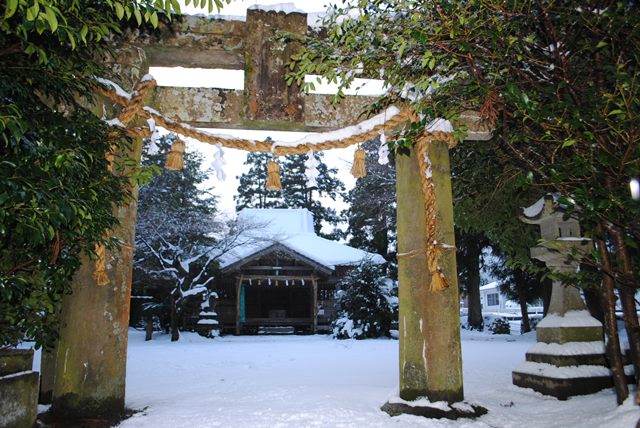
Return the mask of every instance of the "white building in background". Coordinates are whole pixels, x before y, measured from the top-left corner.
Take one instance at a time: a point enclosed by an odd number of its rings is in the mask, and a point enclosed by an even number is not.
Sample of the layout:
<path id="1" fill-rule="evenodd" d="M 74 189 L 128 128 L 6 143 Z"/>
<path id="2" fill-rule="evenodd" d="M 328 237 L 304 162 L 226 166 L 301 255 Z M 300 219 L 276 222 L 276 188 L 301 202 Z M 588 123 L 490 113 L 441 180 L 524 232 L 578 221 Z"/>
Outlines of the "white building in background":
<path id="1" fill-rule="evenodd" d="M 511 314 L 521 316 L 520 306 L 518 302 L 508 299 L 505 295 L 500 292 L 500 281 L 495 281 L 480 287 L 480 295 L 482 310 L 483 313 L 494 313 Z M 542 305 L 541 303 L 537 305 L 528 305 L 528 313 L 542 313 Z"/>
<path id="2" fill-rule="evenodd" d="M 480 287 L 480 295 L 482 310 L 483 313 L 491 312 L 502 313 L 519 313 L 520 309 L 517 303 L 507 299 L 507 297 L 500 292 L 499 288 L 500 282 L 495 281 Z"/>

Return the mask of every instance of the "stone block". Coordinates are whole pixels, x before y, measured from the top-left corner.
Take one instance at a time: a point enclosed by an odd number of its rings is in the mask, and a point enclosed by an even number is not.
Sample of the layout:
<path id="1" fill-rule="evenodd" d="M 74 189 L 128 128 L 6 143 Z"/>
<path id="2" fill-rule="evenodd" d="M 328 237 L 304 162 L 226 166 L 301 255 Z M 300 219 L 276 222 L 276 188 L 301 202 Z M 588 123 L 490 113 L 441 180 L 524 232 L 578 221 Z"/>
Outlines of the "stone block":
<path id="1" fill-rule="evenodd" d="M 29 349 L 0 349 L 0 376 L 5 376 L 7 375 L 25 371 L 31 371 L 33 364 L 33 350 Z"/>
<path id="2" fill-rule="evenodd" d="M 538 342 L 551 343 L 558 343 L 560 344 L 570 342 L 584 342 L 601 341 L 603 336 L 602 327 L 589 326 L 581 327 L 576 326 L 568 327 L 542 327 L 538 325 L 536 332 Z"/>
<path id="3" fill-rule="evenodd" d="M 560 367 L 587 365 L 597 365 L 602 366 L 606 365 L 606 359 L 604 353 L 598 354 L 566 355 L 554 355 L 526 352 L 526 360 L 532 362 L 545 363 Z"/>
<path id="4" fill-rule="evenodd" d="M 36 421 L 39 377 L 37 372 L 29 371 L 8 375 L 0 378 L 0 427 L 7 428 L 26 428 L 33 427 Z"/>
<path id="5" fill-rule="evenodd" d="M 512 371 L 512 380 L 514 385 L 525 388 L 530 388 L 545 395 L 553 396 L 560 400 L 565 400 L 572 396 L 591 394 L 613 386 L 612 376 L 608 375 L 583 377 L 567 378 L 554 377 L 523 372 L 516 371 Z"/>

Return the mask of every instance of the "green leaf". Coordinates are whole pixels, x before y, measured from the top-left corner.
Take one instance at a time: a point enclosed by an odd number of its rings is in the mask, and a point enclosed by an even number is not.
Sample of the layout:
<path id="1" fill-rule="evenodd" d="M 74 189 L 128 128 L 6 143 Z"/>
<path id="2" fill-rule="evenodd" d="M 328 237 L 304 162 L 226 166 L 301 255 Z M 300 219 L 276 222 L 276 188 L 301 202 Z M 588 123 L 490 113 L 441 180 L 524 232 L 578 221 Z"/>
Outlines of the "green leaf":
<path id="1" fill-rule="evenodd" d="M 574 139 L 567 139 L 569 140 L 565 140 L 562 145 L 561 148 L 564 148 L 572 146 L 578 142 Z"/>
<path id="2" fill-rule="evenodd" d="M 405 40 L 401 45 L 398 51 L 398 57 L 400 57 L 401 58 L 407 46 L 407 42 Z"/>
<path id="3" fill-rule="evenodd" d="M 5 19 L 7 19 L 14 15 L 17 9 L 18 4 L 18 0 L 7 0 L 7 3 L 5 11 L 5 16 L 4 14 Z"/>
<path id="4" fill-rule="evenodd" d="M 157 12 L 154 11 L 150 16 L 150 21 L 154 28 L 157 28 L 158 24 L 158 17 Z"/>
<path id="5" fill-rule="evenodd" d="M 71 43 L 72 50 L 76 48 L 76 43 L 75 38 L 71 32 L 69 31 L 67 31 L 67 35 L 69 39 L 70 45 Z"/>
<path id="6" fill-rule="evenodd" d="M 625 113 L 622 110 L 618 109 L 614 109 L 608 113 L 608 116 L 617 115 L 621 115 Z"/>
<path id="7" fill-rule="evenodd" d="M 604 41 L 600 41 L 596 46 L 597 49 L 603 48 L 604 47 L 608 45 L 609 44 Z"/>
<path id="8" fill-rule="evenodd" d="M 121 3 L 117 2 L 116 2 L 114 6 L 115 6 L 116 16 L 121 20 L 124 16 L 124 9 Z"/>
<path id="9" fill-rule="evenodd" d="M 142 23 L 142 17 L 139 9 L 138 8 L 134 8 L 133 10 L 134 14 L 135 17 L 138 25 L 141 25 Z"/>
<path id="10" fill-rule="evenodd" d="M 37 17 L 39 13 L 39 6 L 38 2 L 35 2 L 33 6 L 27 9 L 27 20 L 30 21 L 34 21 Z"/>
<path id="11" fill-rule="evenodd" d="M 173 8 L 176 13 L 181 14 L 180 3 L 179 4 L 178 0 L 171 0 L 171 3 Z M 188 4 L 187 2 L 186 4 Z"/>
<path id="12" fill-rule="evenodd" d="M 80 31 L 80 36 L 83 42 L 86 44 L 86 37 L 88 32 L 88 28 L 86 24 L 83 24 L 83 26 Z"/>
<path id="13" fill-rule="evenodd" d="M 51 32 L 55 32 L 57 30 L 58 26 L 58 21 L 54 11 L 50 7 L 46 6 L 45 9 L 45 16 L 49 24 L 51 31 Z"/>

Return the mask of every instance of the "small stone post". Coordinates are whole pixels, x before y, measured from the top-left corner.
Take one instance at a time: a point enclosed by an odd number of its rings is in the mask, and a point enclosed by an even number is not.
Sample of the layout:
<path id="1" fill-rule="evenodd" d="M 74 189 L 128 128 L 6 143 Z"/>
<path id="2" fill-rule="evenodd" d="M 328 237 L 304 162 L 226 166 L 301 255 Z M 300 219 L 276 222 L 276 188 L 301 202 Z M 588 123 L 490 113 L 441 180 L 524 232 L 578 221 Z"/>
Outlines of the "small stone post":
<path id="1" fill-rule="evenodd" d="M 563 399 L 576 395 L 589 394 L 611 386 L 612 382 L 609 370 L 605 365 L 605 354 L 602 324 L 589 314 L 577 288 L 563 285 L 561 281 L 553 281 L 551 300 L 547 314 L 537 326 L 536 332 L 538 343 L 528 350 L 525 362 L 512 372 L 512 378 L 515 385 L 536 390 L 541 393 Z M 580 237 L 580 229 L 578 221 L 572 218 L 565 218 L 565 214 L 552 195 L 547 195 L 525 210 L 521 220 L 526 223 L 540 225 L 543 242 L 530 249 L 532 257 L 542 261 L 555 273 L 574 273 L 579 265 L 579 259 L 592 249 L 592 245 L 589 239 Z"/>

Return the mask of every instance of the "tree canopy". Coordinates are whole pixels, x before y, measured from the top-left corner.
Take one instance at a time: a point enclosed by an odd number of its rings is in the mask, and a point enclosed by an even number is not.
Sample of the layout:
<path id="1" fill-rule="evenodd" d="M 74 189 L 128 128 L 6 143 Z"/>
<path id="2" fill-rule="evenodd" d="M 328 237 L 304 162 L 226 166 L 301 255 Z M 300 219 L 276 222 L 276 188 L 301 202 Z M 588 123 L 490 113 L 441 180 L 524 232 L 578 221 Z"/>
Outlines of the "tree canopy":
<path id="1" fill-rule="evenodd" d="M 110 70 L 103 61 L 117 44 L 119 34 L 129 26 L 144 25 L 156 26 L 159 18 L 170 19 L 165 13 L 179 12 L 178 1 L 124 1 L 81 2 L 77 0 L 6 0 L 0 8 L 0 170 L 0 346 L 14 345 L 25 337 L 33 338 L 38 345 L 50 345 L 56 331 L 56 319 L 63 293 L 68 292 L 71 277 L 80 264 L 82 253 L 92 253 L 97 240 L 118 244 L 104 237 L 104 231 L 115 227 L 118 221 L 113 214 L 113 206 L 124 203 L 131 195 L 130 184 L 140 178 L 133 163 L 124 158 L 113 166 L 114 175 L 106 158 L 127 147 L 129 140 L 91 111 L 92 95 L 96 76 L 110 77 Z M 205 0 L 203 4 L 222 6 L 220 0 Z"/>

